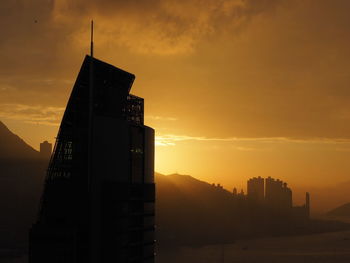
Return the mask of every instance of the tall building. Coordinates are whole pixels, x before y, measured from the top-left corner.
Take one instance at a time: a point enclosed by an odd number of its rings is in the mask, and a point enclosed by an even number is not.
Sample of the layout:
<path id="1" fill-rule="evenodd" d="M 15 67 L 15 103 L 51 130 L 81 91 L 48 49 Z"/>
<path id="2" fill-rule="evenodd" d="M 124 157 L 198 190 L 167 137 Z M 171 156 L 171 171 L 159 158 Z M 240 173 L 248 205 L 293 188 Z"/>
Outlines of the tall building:
<path id="1" fill-rule="evenodd" d="M 306 214 L 307 218 L 310 218 L 310 196 L 309 192 L 306 192 L 305 201 L 305 206 Z"/>
<path id="2" fill-rule="evenodd" d="M 252 201 L 260 203 L 260 204 L 264 202 L 264 180 L 263 178 L 259 176 L 260 177 L 255 177 L 248 180 L 247 183 L 247 198 Z"/>
<path id="3" fill-rule="evenodd" d="M 269 177 L 265 179 L 265 201 L 267 205 L 273 208 L 280 209 L 288 209 L 292 208 L 292 193 L 291 189 L 286 185 L 288 184 L 278 179 L 274 179 L 270 177 Z"/>
<path id="4" fill-rule="evenodd" d="M 50 143 L 47 142 L 49 141 L 45 141 L 42 143 L 40 143 L 40 155 L 44 158 L 49 159 L 51 155 L 52 149 L 52 144 Z"/>
<path id="5" fill-rule="evenodd" d="M 144 125 L 144 100 L 129 93 L 136 76 L 90 56 L 86 56 L 84 60 L 70 96 L 60 127 L 48 169 L 37 220 L 30 231 L 29 263 L 60 262 L 64 263 L 143 262 L 154 262 L 154 209 L 155 195 L 154 172 L 154 130 Z"/>

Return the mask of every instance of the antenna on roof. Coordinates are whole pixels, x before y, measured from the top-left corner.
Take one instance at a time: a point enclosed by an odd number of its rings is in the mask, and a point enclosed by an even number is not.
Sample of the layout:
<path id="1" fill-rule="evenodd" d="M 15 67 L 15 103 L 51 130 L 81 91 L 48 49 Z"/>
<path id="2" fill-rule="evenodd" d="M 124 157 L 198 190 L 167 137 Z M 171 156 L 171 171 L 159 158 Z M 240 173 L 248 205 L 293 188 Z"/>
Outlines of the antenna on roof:
<path id="1" fill-rule="evenodd" d="M 91 20 L 91 41 L 90 52 L 90 56 L 93 57 L 93 20 Z"/>
<path id="2" fill-rule="evenodd" d="M 88 114 L 89 118 L 88 135 L 88 185 L 88 189 L 91 194 L 92 191 L 92 184 L 93 180 L 92 176 L 92 140 L 93 134 L 92 136 L 93 130 L 93 90 L 94 80 L 93 73 L 94 75 L 93 62 L 93 20 L 91 20 L 91 30 L 90 34 L 91 34 L 90 45 L 90 49 L 89 70 L 89 103 Z"/>
<path id="3" fill-rule="evenodd" d="M 93 20 L 91 20 L 91 40 L 89 66 L 89 110 L 88 143 L 88 152 L 87 175 L 88 191 L 89 195 L 88 202 L 90 202 L 89 209 L 91 214 L 90 227 L 89 235 L 90 241 L 89 247 L 91 252 L 91 262 L 98 262 L 98 257 L 99 245 L 100 239 L 98 238 L 99 234 L 99 228 L 95 226 L 99 221 L 98 216 L 99 207 L 97 193 L 99 185 L 96 176 L 93 171 L 93 152 L 92 154 L 94 118 L 93 116 L 94 94 L 94 69 L 93 46 Z"/>

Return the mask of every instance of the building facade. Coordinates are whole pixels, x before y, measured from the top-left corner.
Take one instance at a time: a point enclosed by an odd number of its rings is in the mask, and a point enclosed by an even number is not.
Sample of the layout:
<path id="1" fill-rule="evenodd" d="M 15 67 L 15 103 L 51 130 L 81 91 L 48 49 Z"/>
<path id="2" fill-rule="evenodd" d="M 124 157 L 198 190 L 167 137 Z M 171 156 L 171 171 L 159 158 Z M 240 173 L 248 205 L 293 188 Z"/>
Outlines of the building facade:
<path id="1" fill-rule="evenodd" d="M 29 263 L 52 262 L 92 262 L 96 263 L 111 262 L 154 262 L 154 250 L 155 240 L 154 233 L 155 195 L 154 172 L 154 130 L 143 123 L 144 109 L 144 100 L 129 93 L 136 76 L 111 65 L 86 55 L 74 86 L 64 114 L 48 169 L 37 221 L 30 231 Z"/>

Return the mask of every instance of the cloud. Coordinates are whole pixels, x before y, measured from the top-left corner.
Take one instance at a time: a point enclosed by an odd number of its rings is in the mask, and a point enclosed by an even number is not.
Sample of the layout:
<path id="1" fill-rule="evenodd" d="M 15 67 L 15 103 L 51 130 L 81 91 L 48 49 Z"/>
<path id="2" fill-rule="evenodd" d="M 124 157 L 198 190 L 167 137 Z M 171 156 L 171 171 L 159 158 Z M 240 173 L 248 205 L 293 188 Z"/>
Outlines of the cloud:
<path id="1" fill-rule="evenodd" d="M 18 104 L 0 104 L 0 118 L 12 120 L 17 120 L 22 121 L 25 123 L 37 124 L 51 126 L 59 126 L 64 110 L 64 108 L 58 107 L 51 107 L 37 106 Z"/>
<path id="2" fill-rule="evenodd" d="M 164 121 L 177 121 L 177 118 L 171 117 L 157 116 L 151 115 L 147 115 L 146 114 L 145 119 L 151 120 Z"/>
<path id="3" fill-rule="evenodd" d="M 101 54 L 105 51 L 109 56 L 118 49 L 135 54 L 165 56 L 169 55 L 188 54 L 196 51 L 202 41 L 227 28 L 234 29 L 245 23 L 253 16 L 268 10 L 275 5 L 275 1 L 258 1 L 258 5 L 252 1 L 230 0 L 220 0 L 216 1 L 206 0 L 183 1 L 167 0 L 131 0 L 127 1 L 115 0 L 1 0 L 0 22 L 2 26 L 0 46 L 0 102 L 17 103 L 16 98 L 21 97 L 20 103 L 29 104 L 44 92 L 50 92 L 55 95 L 47 99 L 50 104 L 55 103 L 53 98 L 63 98 L 62 91 L 67 85 L 63 83 L 28 83 L 27 79 L 73 79 L 82 57 L 82 52 L 88 51 L 89 35 L 89 22 L 91 18 L 95 18 L 96 42 Z M 14 94 L 10 96 L 4 92 Z M 28 90 L 32 91 L 29 95 Z"/>
<path id="4" fill-rule="evenodd" d="M 243 147 L 239 146 L 239 147 L 234 148 L 237 149 L 237 150 L 246 152 L 259 151 L 263 150 L 264 149 L 253 147 Z"/>
<path id="5" fill-rule="evenodd" d="M 156 135 L 156 146 L 175 146 L 179 142 L 193 141 L 202 142 L 216 142 L 235 143 L 248 142 L 268 144 L 274 143 L 277 144 L 286 143 L 309 144 L 324 144 L 345 145 L 350 144 L 350 139 L 344 138 L 307 138 L 303 139 L 283 137 L 256 137 L 248 138 L 230 137 L 224 138 L 216 137 L 194 136 L 181 135 L 167 134 L 162 135 Z M 250 147 L 243 147 L 239 146 L 235 148 L 243 151 L 248 151 L 257 150 L 256 148 Z"/>
<path id="6" fill-rule="evenodd" d="M 166 121 L 163 116 L 177 116 L 177 126 L 187 130 L 166 130 L 175 133 L 194 133 L 201 130 L 210 137 L 252 137 L 341 138 L 350 136 L 350 126 L 346 121 L 349 117 L 349 35 L 350 21 L 348 13 L 350 2 L 339 0 L 332 1 L 322 0 L 294 1 L 276 0 L 195 0 L 191 1 L 167 0 L 30 0 L 1 0 L 0 23 L 2 27 L 0 46 L 0 103 L 7 104 L 38 105 L 59 107 L 65 105 L 84 52 L 88 52 L 90 18 L 95 18 L 97 54 L 100 58 L 114 64 L 128 67 L 138 75 L 136 85 L 147 100 L 147 111 L 152 113 L 150 120 Z"/>
<path id="7" fill-rule="evenodd" d="M 96 22 L 96 27 L 103 35 L 103 39 L 111 43 L 124 46 L 135 52 L 146 53 L 153 53 L 161 55 L 169 55 L 193 52 L 201 40 L 223 31 L 229 31 L 234 32 L 247 23 L 252 17 L 273 9 L 281 1 L 251 0 L 195 0 L 189 1 L 167 0 L 133 0 L 129 1 L 113 0 L 77 0 L 73 1 L 67 0 L 55 1 L 53 12 L 54 21 L 59 24 L 75 24 L 82 25 L 79 21 L 86 21 L 93 17 Z M 79 28 L 77 38 L 82 37 L 79 33 L 86 34 Z"/>

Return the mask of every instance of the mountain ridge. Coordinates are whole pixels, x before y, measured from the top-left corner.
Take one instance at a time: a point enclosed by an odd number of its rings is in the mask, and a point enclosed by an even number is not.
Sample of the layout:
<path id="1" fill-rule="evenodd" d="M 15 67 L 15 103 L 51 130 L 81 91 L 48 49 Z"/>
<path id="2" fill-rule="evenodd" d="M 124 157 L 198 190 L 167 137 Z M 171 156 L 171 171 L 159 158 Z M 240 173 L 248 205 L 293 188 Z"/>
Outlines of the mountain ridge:
<path id="1" fill-rule="evenodd" d="M 3 159 L 40 159 L 40 153 L 34 149 L 29 145 L 21 138 L 17 135 L 10 131 L 10 130 L 0 119 L 0 158 Z"/>
<path id="2" fill-rule="evenodd" d="M 328 212 L 327 215 L 334 216 L 341 216 L 350 217 L 350 202 L 349 202 L 335 208 Z"/>

